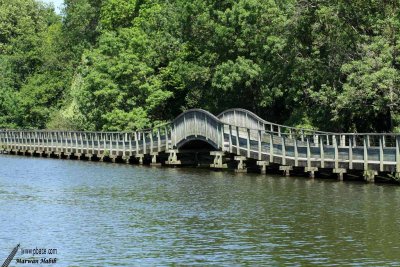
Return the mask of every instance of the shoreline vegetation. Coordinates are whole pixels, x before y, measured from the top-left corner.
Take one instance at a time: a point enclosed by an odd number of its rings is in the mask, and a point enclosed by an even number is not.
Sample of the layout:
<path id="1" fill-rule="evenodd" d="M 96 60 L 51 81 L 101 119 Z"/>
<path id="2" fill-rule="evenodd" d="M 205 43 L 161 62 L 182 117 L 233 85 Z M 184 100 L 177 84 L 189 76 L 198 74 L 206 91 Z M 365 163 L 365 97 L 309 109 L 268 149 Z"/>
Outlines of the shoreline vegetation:
<path id="1" fill-rule="evenodd" d="M 400 4 L 396 1 L 355 1 L 275 0 L 202 1 L 116 0 L 65 0 L 64 8 L 59 16 L 52 7 L 37 0 L 0 0 L 0 128 L 98 130 L 115 131 L 147 128 L 171 120 L 183 111 L 193 108 L 201 108 L 216 113 L 234 107 L 249 109 L 269 121 L 292 126 L 336 132 L 400 132 L 399 88 L 400 82 Z"/>

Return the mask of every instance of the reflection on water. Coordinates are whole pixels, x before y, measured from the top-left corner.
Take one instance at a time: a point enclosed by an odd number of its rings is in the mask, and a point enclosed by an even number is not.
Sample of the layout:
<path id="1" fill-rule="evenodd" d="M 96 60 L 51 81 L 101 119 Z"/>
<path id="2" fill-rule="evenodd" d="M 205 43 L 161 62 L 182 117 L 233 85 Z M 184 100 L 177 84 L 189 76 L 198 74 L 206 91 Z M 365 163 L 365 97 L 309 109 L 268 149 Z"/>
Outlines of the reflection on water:
<path id="1" fill-rule="evenodd" d="M 0 163 L 0 263 L 4 260 L 15 245 L 21 242 L 21 247 L 36 247 L 57 248 L 58 263 L 52 266 L 97 266 L 190 265 L 294 265 L 353 265 L 357 266 L 400 265 L 399 245 L 400 241 L 400 187 L 391 185 L 380 185 L 300 178 L 214 172 L 208 170 L 157 168 L 63 160 L 29 158 L 1 155 Z"/>

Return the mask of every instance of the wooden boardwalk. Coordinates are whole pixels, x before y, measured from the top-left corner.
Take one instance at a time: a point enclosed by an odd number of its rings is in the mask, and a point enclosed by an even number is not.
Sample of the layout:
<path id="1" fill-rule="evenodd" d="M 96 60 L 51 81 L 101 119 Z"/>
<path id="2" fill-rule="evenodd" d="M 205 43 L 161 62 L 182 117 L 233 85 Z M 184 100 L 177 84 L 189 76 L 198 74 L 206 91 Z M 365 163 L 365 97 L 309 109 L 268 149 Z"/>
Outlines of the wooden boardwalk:
<path id="1" fill-rule="evenodd" d="M 329 169 L 343 180 L 343 174 L 351 170 L 361 171 L 367 181 L 373 181 L 375 176 L 379 173 L 389 173 L 398 178 L 400 170 L 400 135 L 387 133 L 383 134 L 369 133 L 334 133 L 294 128 L 265 121 L 253 113 L 243 109 L 230 109 L 216 116 L 204 110 L 194 109 L 183 113 L 169 123 L 152 129 L 130 132 L 95 132 L 30 130 L 0 130 L 0 143 L 3 153 L 51 156 L 58 157 L 92 158 L 129 161 L 134 157 L 141 163 L 145 157 L 151 157 L 153 164 L 159 163 L 158 159 L 159 153 L 168 153 L 168 159 L 163 163 L 171 165 L 180 165 L 179 154 L 181 148 L 193 141 L 204 141 L 213 148 L 211 154 L 214 158 L 214 162 L 210 167 L 219 168 L 225 168 L 224 158 L 227 154 L 234 155 L 238 163 L 237 170 L 244 171 L 246 160 L 255 160 L 263 172 L 269 164 L 278 164 L 280 169 L 287 174 L 294 168 L 301 167 L 312 176 L 321 169 Z"/>

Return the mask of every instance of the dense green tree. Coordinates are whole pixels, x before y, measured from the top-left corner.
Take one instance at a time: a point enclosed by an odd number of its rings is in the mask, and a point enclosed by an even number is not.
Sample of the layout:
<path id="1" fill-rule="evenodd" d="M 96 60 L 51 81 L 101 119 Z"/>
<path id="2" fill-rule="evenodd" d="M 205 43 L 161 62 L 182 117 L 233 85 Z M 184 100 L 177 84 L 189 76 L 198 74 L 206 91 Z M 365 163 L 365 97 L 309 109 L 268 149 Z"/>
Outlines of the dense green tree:
<path id="1" fill-rule="evenodd" d="M 181 112 L 191 108 L 203 108 L 215 113 L 234 107 L 246 108 L 271 121 L 302 127 L 334 131 L 400 131 L 399 82 L 399 39 L 400 22 L 398 1 L 373 1 L 267 0 L 195 0 L 191 1 L 177 0 L 166 1 L 154 0 L 65 0 L 62 16 L 57 16 L 52 8 L 36 0 L 0 1 L 0 127 L 60 128 L 102 130 L 129 130 L 147 127 L 173 118 Z"/>

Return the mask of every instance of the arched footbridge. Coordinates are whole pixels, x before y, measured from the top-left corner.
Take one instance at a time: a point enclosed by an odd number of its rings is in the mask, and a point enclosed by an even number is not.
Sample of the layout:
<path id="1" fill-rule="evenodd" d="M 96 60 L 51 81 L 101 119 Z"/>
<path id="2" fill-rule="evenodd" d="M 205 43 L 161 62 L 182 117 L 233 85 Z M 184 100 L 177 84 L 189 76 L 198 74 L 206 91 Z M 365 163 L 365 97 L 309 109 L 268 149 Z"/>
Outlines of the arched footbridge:
<path id="1" fill-rule="evenodd" d="M 207 111 L 199 109 L 192 109 L 181 114 L 171 122 L 151 129 L 129 132 L 52 131 L 48 130 L 0 130 L 0 145 L 3 153 L 63 157 L 85 158 L 91 160 L 95 158 L 102 160 L 107 158 L 114 162 L 118 160 L 129 162 L 136 158 L 141 164 L 146 157 L 150 157 L 152 164 L 160 164 L 159 154 L 164 153 L 169 157 L 163 162 L 168 165 L 180 165 L 179 153 L 185 147 L 194 142 L 204 143 L 211 148 L 210 154 L 214 157 L 211 167 L 216 168 L 225 168 L 224 157 L 230 154 L 237 161 L 236 170 L 245 170 L 245 162 L 249 160 L 256 161 L 261 170 L 265 170 L 270 164 L 279 165 L 280 170 L 287 174 L 294 168 L 302 168 L 312 176 L 321 169 L 329 169 L 342 179 L 344 174 L 352 170 L 362 171 L 366 180 L 373 181 L 375 176 L 379 173 L 386 173 L 398 178 L 400 171 L 400 135 L 389 133 L 336 133 L 294 128 L 266 121 L 250 111 L 242 109 L 229 109 L 216 116 Z"/>

